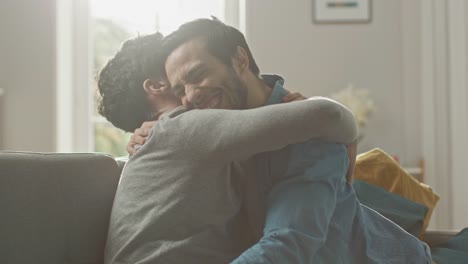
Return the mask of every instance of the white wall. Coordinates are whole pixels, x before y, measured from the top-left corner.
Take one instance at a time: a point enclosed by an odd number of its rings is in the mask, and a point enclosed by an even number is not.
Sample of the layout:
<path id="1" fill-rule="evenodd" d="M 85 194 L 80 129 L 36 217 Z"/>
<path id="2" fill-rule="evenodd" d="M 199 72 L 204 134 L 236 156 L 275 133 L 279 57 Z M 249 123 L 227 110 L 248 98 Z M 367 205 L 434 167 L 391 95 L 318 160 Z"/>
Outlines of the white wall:
<path id="1" fill-rule="evenodd" d="M 55 29 L 55 0 L 1 0 L 0 5 L 0 87 L 5 89 L 5 94 L 3 111 L 4 121 L 3 130 L 0 135 L 3 139 L 3 149 L 38 151 L 55 151 Z"/>
<path id="2" fill-rule="evenodd" d="M 292 91 L 298 91 L 307 96 L 318 95 L 326 96 L 343 88 L 349 83 L 353 83 L 355 87 L 369 89 L 378 109 L 371 119 L 365 131 L 365 137 L 360 146 L 361 152 L 378 146 L 391 154 L 400 156 L 404 164 L 415 165 L 421 157 L 420 86 L 420 56 L 419 52 L 420 42 L 420 18 L 419 3 L 415 1 L 387 1 L 373 0 L 372 21 L 366 24 L 317 25 L 312 22 L 312 0 L 285 1 L 281 0 L 246 1 L 246 18 L 245 31 L 249 43 L 262 72 L 271 72 L 283 75 L 286 79 L 286 87 Z"/>

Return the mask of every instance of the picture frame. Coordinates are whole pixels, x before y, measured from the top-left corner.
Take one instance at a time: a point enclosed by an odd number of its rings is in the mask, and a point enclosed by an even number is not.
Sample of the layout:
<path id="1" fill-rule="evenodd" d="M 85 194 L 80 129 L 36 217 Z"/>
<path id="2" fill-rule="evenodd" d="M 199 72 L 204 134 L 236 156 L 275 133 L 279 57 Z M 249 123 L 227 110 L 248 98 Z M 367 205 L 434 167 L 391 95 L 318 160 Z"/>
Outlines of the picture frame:
<path id="1" fill-rule="evenodd" d="M 372 0 L 312 0 L 312 4 L 313 22 L 319 24 L 361 23 L 370 23 L 372 16 Z"/>

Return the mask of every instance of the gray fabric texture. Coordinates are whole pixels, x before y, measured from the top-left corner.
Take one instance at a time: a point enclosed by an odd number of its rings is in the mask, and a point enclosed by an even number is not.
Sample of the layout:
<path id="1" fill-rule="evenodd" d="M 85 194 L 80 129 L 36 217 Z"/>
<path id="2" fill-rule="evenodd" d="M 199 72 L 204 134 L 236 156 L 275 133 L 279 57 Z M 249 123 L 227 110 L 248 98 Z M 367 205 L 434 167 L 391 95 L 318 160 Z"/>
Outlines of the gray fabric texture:
<path id="1" fill-rule="evenodd" d="M 45 263 L 49 264 L 60 263 L 102 263 L 109 218 L 112 204 L 119 177 L 119 169 L 113 158 L 108 156 L 97 154 L 59 154 L 12 152 L 0 152 L 0 263 Z"/>
<path id="2" fill-rule="evenodd" d="M 240 230 L 240 216 L 241 196 L 239 188 L 241 174 L 235 173 L 231 162 L 245 159 L 257 153 L 276 150 L 291 144 L 319 138 L 335 142 L 352 142 L 356 137 L 357 131 L 353 116 L 347 109 L 327 99 L 315 98 L 309 100 L 248 110 L 194 110 L 186 112 L 183 108 L 179 108 L 163 116 L 153 128 L 147 141 L 135 155 L 131 157 L 124 168 L 114 203 L 110 224 L 106 250 L 106 263 L 227 263 L 240 254 L 247 247 L 241 243 Z"/>

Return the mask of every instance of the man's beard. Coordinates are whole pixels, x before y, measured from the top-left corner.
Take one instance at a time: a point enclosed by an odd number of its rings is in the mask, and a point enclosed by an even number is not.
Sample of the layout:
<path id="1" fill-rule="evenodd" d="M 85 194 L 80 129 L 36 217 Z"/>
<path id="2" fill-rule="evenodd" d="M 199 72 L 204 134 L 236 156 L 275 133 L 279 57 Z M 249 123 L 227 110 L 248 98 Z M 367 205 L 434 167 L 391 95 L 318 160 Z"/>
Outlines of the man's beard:
<path id="1" fill-rule="evenodd" d="M 228 95 L 232 105 L 231 106 L 232 109 L 246 109 L 247 105 L 248 87 L 242 79 L 241 80 L 233 68 L 230 68 L 228 74 L 229 78 L 223 82 L 223 86 L 227 88 L 230 93 L 229 94 L 225 93 L 227 95 Z"/>

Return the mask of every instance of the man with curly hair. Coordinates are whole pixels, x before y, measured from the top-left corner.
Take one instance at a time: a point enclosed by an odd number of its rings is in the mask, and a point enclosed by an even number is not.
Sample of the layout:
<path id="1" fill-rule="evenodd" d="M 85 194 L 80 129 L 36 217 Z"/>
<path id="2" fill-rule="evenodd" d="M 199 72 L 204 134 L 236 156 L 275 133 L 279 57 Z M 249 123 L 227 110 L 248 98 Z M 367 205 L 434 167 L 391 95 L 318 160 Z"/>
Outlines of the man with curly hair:
<path id="1" fill-rule="evenodd" d="M 139 37 L 135 39 L 124 42 L 121 48 L 109 62 L 105 66 L 101 71 L 99 75 L 98 84 L 101 100 L 97 111 L 115 126 L 127 132 L 132 132 L 139 127 L 146 121 L 155 120 L 156 117 L 149 100 L 147 100 L 147 94 L 143 88 L 143 84 L 146 80 L 151 81 L 149 77 L 157 77 L 164 76 L 164 69 L 161 69 L 159 59 L 160 47 L 163 36 L 159 33 Z M 169 101 L 168 107 L 175 108 L 181 104 L 180 100 L 171 93 L 160 93 L 156 100 L 163 100 L 165 105 Z M 153 85 L 163 85 L 164 78 L 159 82 Z"/>

